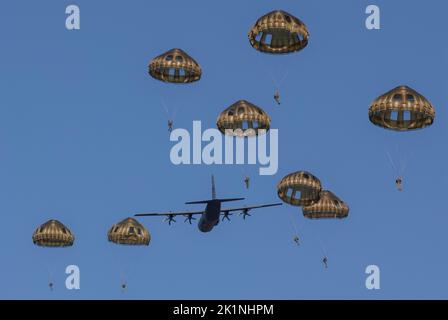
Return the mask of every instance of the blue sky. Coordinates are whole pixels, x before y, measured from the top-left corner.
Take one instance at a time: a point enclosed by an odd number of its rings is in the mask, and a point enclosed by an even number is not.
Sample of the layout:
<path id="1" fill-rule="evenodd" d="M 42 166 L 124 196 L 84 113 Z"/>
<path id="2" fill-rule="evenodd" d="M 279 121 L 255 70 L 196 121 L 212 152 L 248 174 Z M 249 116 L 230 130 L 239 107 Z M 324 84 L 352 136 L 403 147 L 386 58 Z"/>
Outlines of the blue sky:
<path id="1" fill-rule="evenodd" d="M 445 196 L 447 183 L 446 160 L 447 50 L 444 20 L 448 7 L 444 1 L 310 1 L 112 1 L 19 1 L 3 3 L 0 24 L 0 88 L 0 211 L 2 216 L 0 282 L 0 298 L 39 299 L 247 299 L 309 299 L 448 298 L 446 267 L 448 263 L 446 227 L 448 223 Z M 247 204 L 277 201 L 276 185 L 285 174 L 306 169 L 319 177 L 325 186 L 350 204 L 350 216 L 342 221 L 307 221 L 298 208 L 289 206 L 257 211 L 247 221 L 235 217 L 231 223 L 224 223 L 208 234 L 199 233 L 197 227 L 182 223 L 170 227 L 158 218 L 140 218 L 153 237 L 149 248 L 124 248 L 107 243 L 108 227 L 133 213 L 185 209 L 184 202 L 210 197 L 210 175 L 214 172 L 219 197 L 245 196 Z M 257 176 L 257 166 L 173 166 L 169 159 L 170 143 L 162 99 L 174 114 L 175 126 L 190 129 L 194 120 L 202 120 L 203 126 L 214 127 L 218 114 L 236 100 L 246 99 L 262 107 L 272 117 L 272 128 L 279 128 L 279 170 L 275 176 Z M 431 100 L 437 112 L 434 125 L 424 130 L 402 133 L 385 131 L 369 123 L 367 112 L 372 99 L 400 84 L 409 85 Z M 304 21 L 310 32 L 309 46 L 303 51 L 285 56 L 272 56 L 256 52 L 249 44 L 246 33 L 258 17 L 274 9 L 284 9 Z M 147 75 L 148 60 L 176 46 L 183 49 L 200 63 L 204 74 L 200 82 L 182 87 L 160 83 Z M 36 226 L 51 218 L 62 220 L 76 235 L 75 246 L 66 250 L 45 250 L 34 246 L 30 238 Z M 386 149 L 396 158 L 405 157 L 404 190 L 401 194 L 394 189 L 395 174 L 385 153 Z M 68 291 L 64 287 L 66 265 L 75 264 L 81 268 L 81 291 Z M 73 3 L 81 8 L 81 31 L 65 30 L 65 7 Z M 364 26 L 366 6 L 373 3 L 381 8 L 381 30 L 369 31 Z M 364 269 L 371 263 L 381 268 L 381 290 L 366 291 Z M 274 84 L 269 74 L 279 79 L 289 70 L 281 89 L 283 104 L 278 108 L 272 99 Z M 292 241 L 294 233 L 291 216 L 299 230 L 303 245 L 297 248 Z M 252 189 L 244 189 L 243 173 L 252 175 Z M 330 268 L 325 271 L 321 262 L 324 252 L 328 255 Z M 129 287 L 125 294 L 119 288 L 123 276 Z M 47 285 L 50 276 L 56 284 L 52 293 Z"/>

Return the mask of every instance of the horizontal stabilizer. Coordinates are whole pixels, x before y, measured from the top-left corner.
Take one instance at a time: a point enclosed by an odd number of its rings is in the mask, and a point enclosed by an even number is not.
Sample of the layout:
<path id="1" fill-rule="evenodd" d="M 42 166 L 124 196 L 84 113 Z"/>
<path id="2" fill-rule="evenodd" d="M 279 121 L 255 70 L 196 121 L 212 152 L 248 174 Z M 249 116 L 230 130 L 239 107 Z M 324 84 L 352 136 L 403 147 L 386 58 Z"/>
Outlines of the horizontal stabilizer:
<path id="1" fill-rule="evenodd" d="M 238 201 L 246 199 L 244 198 L 230 198 L 226 199 L 216 199 L 206 200 L 198 201 L 186 202 L 186 204 L 208 204 L 210 202 L 223 202 Z"/>
<path id="2" fill-rule="evenodd" d="M 239 201 L 246 199 L 244 198 L 228 198 L 226 199 L 218 199 L 218 201 L 223 202 Z"/>

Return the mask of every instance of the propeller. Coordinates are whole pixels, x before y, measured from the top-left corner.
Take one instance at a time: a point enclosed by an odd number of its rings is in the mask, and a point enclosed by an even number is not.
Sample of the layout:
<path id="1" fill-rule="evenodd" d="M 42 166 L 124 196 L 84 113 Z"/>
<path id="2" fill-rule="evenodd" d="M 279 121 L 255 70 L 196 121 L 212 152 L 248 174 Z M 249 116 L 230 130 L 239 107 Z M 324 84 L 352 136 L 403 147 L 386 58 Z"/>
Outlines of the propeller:
<path id="1" fill-rule="evenodd" d="M 223 218 L 222 216 L 222 221 L 224 221 L 224 219 L 228 219 L 226 220 L 231 221 L 229 217 L 231 215 L 233 215 L 228 211 L 224 211 Z"/>
<path id="2" fill-rule="evenodd" d="M 165 220 L 166 221 L 168 221 L 168 224 L 171 225 L 171 223 L 176 222 L 175 218 L 174 220 L 175 215 L 173 214 L 169 214 Z"/>
<path id="3" fill-rule="evenodd" d="M 252 216 L 248 213 L 249 211 L 249 209 L 243 209 L 243 212 L 242 210 L 241 215 L 243 215 L 243 219 L 245 220 L 247 216 Z"/>
<path id="4" fill-rule="evenodd" d="M 184 222 L 187 222 L 188 220 L 189 224 L 192 224 L 192 220 L 196 220 L 196 218 L 194 218 L 192 214 L 188 214 L 187 216 L 186 214 L 186 218 Z"/>

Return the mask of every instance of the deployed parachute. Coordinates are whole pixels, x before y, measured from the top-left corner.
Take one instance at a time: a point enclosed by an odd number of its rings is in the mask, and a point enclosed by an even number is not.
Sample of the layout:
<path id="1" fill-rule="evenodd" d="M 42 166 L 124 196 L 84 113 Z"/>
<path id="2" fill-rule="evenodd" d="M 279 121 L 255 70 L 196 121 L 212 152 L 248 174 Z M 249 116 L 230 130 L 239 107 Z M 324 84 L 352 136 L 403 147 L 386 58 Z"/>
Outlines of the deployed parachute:
<path id="1" fill-rule="evenodd" d="M 278 195 L 280 199 L 289 204 L 296 206 L 307 206 L 313 204 L 319 200 L 319 194 L 322 188 L 320 180 L 316 177 L 310 173 L 306 171 L 299 171 L 287 175 L 280 181 L 277 187 Z"/>
<path id="2" fill-rule="evenodd" d="M 369 118 L 372 123 L 383 128 L 399 131 L 405 131 L 424 128 L 431 125 L 434 121 L 435 115 L 435 110 L 429 101 L 423 96 L 414 90 L 407 86 L 398 86 L 374 100 L 370 106 L 369 111 Z"/>
<path id="3" fill-rule="evenodd" d="M 49 283 L 48 283 L 50 290 L 53 290 L 54 285 L 53 280 L 53 274 L 56 263 L 61 259 L 61 252 L 53 252 L 55 248 L 60 248 L 71 247 L 74 243 L 75 238 L 72 232 L 67 227 L 57 220 L 50 220 L 39 226 L 34 232 L 32 236 L 33 243 L 37 246 L 45 248 L 46 249 L 50 247 L 52 252 L 45 252 L 44 258 L 49 279 Z"/>
<path id="4" fill-rule="evenodd" d="M 36 229 L 33 234 L 32 238 L 35 245 L 45 247 L 65 247 L 72 246 L 74 242 L 74 236 L 70 230 L 60 222 L 56 220 L 50 220 L 43 224 Z"/>
<path id="5" fill-rule="evenodd" d="M 308 45 L 309 34 L 308 30 L 304 23 L 289 13 L 281 10 L 275 10 L 259 18 L 250 30 L 248 34 L 249 42 L 253 48 L 260 52 L 277 55 L 290 53 L 302 50 Z M 275 86 L 275 91 L 273 97 L 277 105 L 281 105 L 280 88 L 283 82 L 286 78 L 291 67 L 289 62 L 283 75 L 279 76 L 269 73 L 270 76 Z M 266 71 L 266 65 L 262 64 L 261 69 Z"/>
<path id="6" fill-rule="evenodd" d="M 195 60 L 182 50 L 174 48 L 152 59 L 149 65 L 149 74 L 154 78 L 163 82 L 178 83 L 191 83 L 200 80 L 202 73 L 200 65 Z"/>
<path id="7" fill-rule="evenodd" d="M 132 268 L 136 265 L 138 265 L 138 261 L 143 255 L 141 246 L 148 246 L 150 242 L 151 237 L 147 229 L 135 219 L 131 218 L 127 218 L 113 225 L 108 232 L 108 240 L 113 243 L 120 245 L 112 252 L 114 256 L 114 260 L 118 261 L 118 266 L 120 270 L 121 278 L 121 282 L 120 286 L 123 293 L 127 288 L 127 278 L 131 272 Z M 123 248 L 123 246 L 128 246 L 127 248 Z"/>
<path id="8" fill-rule="evenodd" d="M 331 192 L 327 190 L 321 190 L 318 201 L 308 206 L 303 207 L 302 209 L 304 216 L 311 219 L 332 218 L 344 218 L 348 216 L 349 209 L 348 205 L 341 200 L 335 195 Z"/>
<path id="9" fill-rule="evenodd" d="M 283 54 L 298 51 L 306 47 L 308 43 L 309 33 L 304 23 L 292 15 L 282 10 L 275 10 L 259 18 L 249 32 L 248 35 L 249 40 L 252 47 L 261 52 L 275 54 Z"/>
<path id="10" fill-rule="evenodd" d="M 395 88 L 376 98 L 371 104 L 369 108 L 369 118 L 371 122 L 377 126 L 395 131 L 408 131 L 425 128 L 433 124 L 435 117 L 435 111 L 433 106 L 426 98 L 410 87 L 402 85 Z M 407 160 L 402 149 L 395 157 L 400 158 L 394 160 L 389 150 L 386 151 L 387 156 L 395 172 L 396 177 L 395 182 L 397 190 L 402 191 L 403 187 L 404 171 L 406 166 Z M 395 146 L 398 150 L 399 145 Z"/>
<path id="11" fill-rule="evenodd" d="M 302 211 L 304 216 L 311 219 L 332 218 L 344 218 L 348 216 L 349 208 L 346 204 L 331 192 L 326 190 L 322 190 L 322 186 L 320 180 L 312 174 L 306 171 L 299 171 L 287 175 L 280 181 L 277 187 L 278 197 L 287 203 L 296 206 L 302 206 Z M 319 235 L 320 244 L 324 257 L 322 261 L 327 269 L 328 260 L 326 251 L 322 241 Z M 296 235 L 293 240 L 299 243 L 297 233 L 297 227 L 295 226 L 294 219 L 291 219 Z"/>
<path id="12" fill-rule="evenodd" d="M 111 242 L 122 245 L 149 245 L 151 237 L 147 229 L 136 220 L 132 218 L 127 218 L 122 221 L 112 226 L 108 233 L 108 240 Z"/>
<path id="13" fill-rule="evenodd" d="M 264 132 L 268 131 L 270 127 L 270 122 L 271 120 L 267 113 L 260 108 L 245 100 L 239 100 L 223 111 L 219 116 L 217 120 L 217 128 L 224 134 L 242 136 L 251 136 L 258 135 L 261 129 L 265 130 Z M 234 131 L 225 131 L 229 129 Z"/>
<path id="14" fill-rule="evenodd" d="M 151 60 L 148 67 L 148 71 L 151 76 L 156 79 L 166 83 L 182 84 L 194 82 L 200 80 L 202 73 L 200 65 L 190 56 L 182 50 L 175 48 L 160 55 Z M 159 92 L 162 97 L 162 103 L 168 119 L 168 131 L 171 133 L 174 128 L 174 117 L 177 109 L 173 109 L 171 104 L 166 104 L 162 92 Z"/>

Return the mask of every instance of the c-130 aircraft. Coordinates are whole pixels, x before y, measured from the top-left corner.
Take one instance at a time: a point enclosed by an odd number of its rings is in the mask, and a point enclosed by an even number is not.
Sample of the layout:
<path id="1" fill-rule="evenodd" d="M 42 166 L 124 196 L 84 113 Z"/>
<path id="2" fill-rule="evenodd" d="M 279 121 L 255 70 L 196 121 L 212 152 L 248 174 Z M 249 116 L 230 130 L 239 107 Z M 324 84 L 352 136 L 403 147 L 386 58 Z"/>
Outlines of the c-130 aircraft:
<path id="1" fill-rule="evenodd" d="M 250 216 L 249 210 L 282 205 L 282 203 L 265 204 L 253 206 L 248 206 L 233 208 L 228 208 L 222 209 L 220 205 L 224 202 L 227 202 L 244 200 L 244 198 L 236 198 L 218 199 L 216 196 L 216 191 L 214 177 L 212 174 L 212 199 L 210 200 L 195 201 L 191 202 L 186 202 L 186 204 L 206 204 L 205 210 L 199 211 L 168 212 L 164 213 L 149 213 L 135 214 L 135 216 L 162 216 L 166 217 L 165 221 L 168 221 L 170 226 L 172 222 L 176 222 L 175 217 L 178 216 L 182 216 L 186 217 L 185 222 L 192 224 L 192 220 L 197 220 L 192 216 L 198 215 L 202 215 L 198 223 L 198 227 L 201 232 L 210 232 L 220 222 L 220 218 L 222 215 L 222 221 L 226 220 L 230 221 L 230 215 L 240 210 L 244 220 L 246 216 Z"/>

